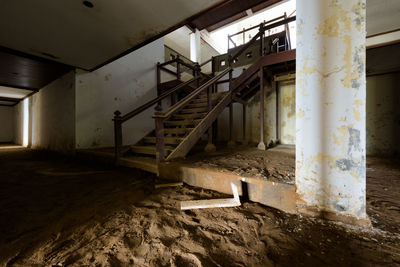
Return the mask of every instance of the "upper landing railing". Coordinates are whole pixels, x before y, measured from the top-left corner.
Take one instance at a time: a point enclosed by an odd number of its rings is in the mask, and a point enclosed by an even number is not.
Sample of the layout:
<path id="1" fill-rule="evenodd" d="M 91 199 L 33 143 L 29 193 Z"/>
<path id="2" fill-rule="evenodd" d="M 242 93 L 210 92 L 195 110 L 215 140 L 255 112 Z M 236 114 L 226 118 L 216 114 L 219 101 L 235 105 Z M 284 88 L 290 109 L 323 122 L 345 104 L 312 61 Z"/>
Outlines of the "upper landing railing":
<path id="1" fill-rule="evenodd" d="M 275 53 L 291 49 L 291 45 L 289 27 L 288 23 L 295 21 L 296 17 L 294 16 L 286 16 L 286 12 L 284 15 L 262 23 L 256 26 L 243 30 L 231 35 L 228 35 L 227 42 L 228 40 L 228 53 L 214 57 L 213 62 L 213 69 L 217 72 L 223 71 L 228 65 L 229 55 L 232 55 L 240 51 L 240 56 L 236 58 L 232 65 L 234 68 L 251 64 L 257 59 L 261 52 L 261 42 L 256 42 L 252 41 L 254 36 L 259 36 L 259 31 L 261 24 L 265 29 L 263 34 L 264 40 L 264 54 Z M 244 45 L 248 43 L 252 44 L 248 46 Z M 237 40 L 233 40 L 235 36 Z M 245 51 L 241 50 L 245 47 Z"/>

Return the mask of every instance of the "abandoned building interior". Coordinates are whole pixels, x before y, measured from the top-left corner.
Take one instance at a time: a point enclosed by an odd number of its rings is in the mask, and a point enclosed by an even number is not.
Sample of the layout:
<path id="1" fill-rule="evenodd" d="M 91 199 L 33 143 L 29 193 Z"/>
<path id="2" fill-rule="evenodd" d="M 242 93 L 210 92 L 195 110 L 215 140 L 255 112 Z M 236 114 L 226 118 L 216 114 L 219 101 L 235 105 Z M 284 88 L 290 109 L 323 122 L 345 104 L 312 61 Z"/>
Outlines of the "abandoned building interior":
<path id="1" fill-rule="evenodd" d="M 105 1 L 0 0 L 0 266 L 400 266 L 400 0 L 189 0 Z"/>

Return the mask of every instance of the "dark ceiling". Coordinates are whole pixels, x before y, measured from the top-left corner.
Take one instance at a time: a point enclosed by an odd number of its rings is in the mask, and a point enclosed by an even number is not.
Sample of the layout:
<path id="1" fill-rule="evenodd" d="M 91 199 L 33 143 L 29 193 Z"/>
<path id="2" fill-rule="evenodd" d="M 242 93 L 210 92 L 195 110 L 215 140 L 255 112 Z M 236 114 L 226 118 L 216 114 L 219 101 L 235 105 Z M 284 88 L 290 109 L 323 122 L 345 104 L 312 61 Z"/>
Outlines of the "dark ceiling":
<path id="1" fill-rule="evenodd" d="M 70 70 L 74 69 L 74 67 L 51 60 L 47 57 L 46 59 L 39 56 L 34 56 L 6 48 L 0 46 L 0 86 L 10 87 L 23 89 L 38 90 Z M 245 14 L 247 9 L 251 9 L 255 12 L 269 6 L 281 1 L 282 0 L 227 0 L 225 1 L 220 1 L 215 5 L 185 20 L 149 39 L 121 54 L 113 59 L 114 60 L 148 43 L 149 41 L 157 39 L 185 24 L 200 29 L 208 28 L 210 31 L 240 18 Z"/>
<path id="2" fill-rule="evenodd" d="M 0 47 L 0 86 L 3 86 L 31 90 L 38 90 L 65 73 L 73 69 L 72 67 L 37 57 L 25 54 L 5 48 Z"/>
<path id="3" fill-rule="evenodd" d="M 190 22 L 189 26 L 200 30 L 207 29 L 209 32 L 228 24 L 241 18 L 247 16 L 246 10 L 250 9 L 254 12 L 256 12 L 275 4 L 283 0 L 230 0 L 221 5 L 214 8 L 208 12 L 198 17 Z"/>

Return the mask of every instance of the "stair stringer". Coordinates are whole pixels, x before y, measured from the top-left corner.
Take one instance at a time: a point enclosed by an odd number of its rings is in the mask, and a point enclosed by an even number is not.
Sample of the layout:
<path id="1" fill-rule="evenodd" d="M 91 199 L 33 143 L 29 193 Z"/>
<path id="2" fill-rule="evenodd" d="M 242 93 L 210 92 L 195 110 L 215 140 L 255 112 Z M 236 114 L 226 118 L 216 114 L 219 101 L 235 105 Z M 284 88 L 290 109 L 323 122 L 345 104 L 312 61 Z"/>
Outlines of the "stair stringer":
<path id="1" fill-rule="evenodd" d="M 217 118 L 218 116 L 225 108 L 228 105 L 232 102 L 232 96 L 236 93 L 238 88 L 245 83 L 252 79 L 257 77 L 257 73 L 261 65 L 262 57 L 261 57 L 240 75 L 232 84 L 231 89 L 219 102 L 202 120 L 185 138 L 168 156 L 165 160 L 167 161 L 176 158 L 180 158 L 186 156 L 191 149 Z"/>
<path id="2" fill-rule="evenodd" d="M 230 91 L 224 96 L 223 96 L 216 106 L 202 119 L 200 123 L 196 125 L 196 126 L 172 152 L 168 156 L 166 159 L 167 161 L 176 158 L 184 157 L 191 149 L 195 145 L 198 140 L 209 128 L 219 115 L 232 100 L 232 92 Z"/>

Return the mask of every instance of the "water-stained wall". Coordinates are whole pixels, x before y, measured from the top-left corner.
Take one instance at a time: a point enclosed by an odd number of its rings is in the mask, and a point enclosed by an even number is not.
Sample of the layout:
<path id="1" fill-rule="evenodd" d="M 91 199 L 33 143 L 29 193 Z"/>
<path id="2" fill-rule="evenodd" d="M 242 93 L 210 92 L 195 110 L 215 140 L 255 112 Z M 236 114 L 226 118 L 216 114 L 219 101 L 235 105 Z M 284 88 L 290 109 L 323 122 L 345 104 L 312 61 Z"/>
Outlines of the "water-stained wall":
<path id="1" fill-rule="evenodd" d="M 264 90 L 265 94 L 264 101 L 264 141 L 266 145 L 276 141 L 276 92 L 275 87 L 268 83 L 267 83 Z M 248 110 L 247 119 L 247 130 L 250 143 L 258 143 L 260 140 L 260 92 L 258 92 L 254 97 L 250 99 L 247 106 Z"/>
<path id="2" fill-rule="evenodd" d="M 304 209 L 309 211 L 310 206 L 329 213 L 351 216 L 364 219 L 366 215 L 365 171 L 366 113 L 365 58 L 365 24 L 366 0 L 304 0 L 297 3 L 297 43 L 296 78 L 296 187 Z"/>
<path id="3" fill-rule="evenodd" d="M 283 144 L 295 144 L 295 123 L 296 119 L 295 106 L 295 80 L 288 80 L 277 82 L 264 82 L 265 86 L 264 91 L 265 95 L 264 100 L 264 141 L 266 145 L 276 142 L 277 138 L 276 131 L 276 99 L 277 95 L 276 90 L 277 88 L 279 100 L 278 104 L 279 120 L 279 141 Z M 260 92 L 257 92 L 248 102 L 246 109 L 246 127 L 247 141 L 252 144 L 257 144 L 260 140 Z M 234 123 L 233 136 L 235 141 L 239 142 L 243 142 L 243 121 L 242 116 L 243 108 L 242 104 L 237 103 L 233 104 Z M 227 142 L 229 138 L 229 110 L 227 107 L 222 114 L 218 118 L 218 141 L 222 141 Z M 234 70 L 233 77 L 240 75 L 242 69 L 238 68 Z M 227 86 L 220 86 L 220 91 L 227 90 Z"/>
<path id="4" fill-rule="evenodd" d="M 109 147 L 114 145 L 113 113 L 118 110 L 124 115 L 156 97 L 157 93 L 156 86 L 156 66 L 157 62 L 164 62 L 164 44 L 163 39 L 159 39 L 101 68 L 93 72 L 88 72 L 78 71 L 76 77 L 76 149 L 86 148 Z M 152 130 L 154 129 L 154 119 L 151 118 L 154 113 L 154 108 L 150 108 L 123 124 L 123 144 L 134 144 Z"/>
<path id="5" fill-rule="evenodd" d="M 295 81 L 293 80 L 284 81 L 278 82 L 279 94 L 278 92 L 279 100 L 278 108 L 279 114 L 279 122 L 280 130 L 279 128 L 280 143 L 285 144 L 290 144 L 294 145 L 296 142 L 296 108 L 295 97 L 296 99 Z"/>
<path id="6" fill-rule="evenodd" d="M 30 135 L 28 141 L 32 148 L 39 149 L 46 149 L 60 152 L 69 153 L 73 152 L 75 145 L 75 72 L 71 71 L 44 87 L 40 91 L 29 98 Z M 19 105 L 23 105 L 22 101 Z"/>
<path id="7" fill-rule="evenodd" d="M 14 107 L 0 106 L 0 123 L 1 127 L 0 134 L 0 143 L 3 142 L 12 142 L 14 139 L 14 134 L 15 116 L 15 112 Z"/>
<path id="8" fill-rule="evenodd" d="M 392 73 L 367 77 L 367 102 L 366 111 L 367 123 L 366 136 L 367 144 L 366 142 L 367 155 L 382 156 L 387 156 L 400 155 L 400 100 L 400 72 Z"/>
<path id="9" fill-rule="evenodd" d="M 55 151 L 63 153 L 73 153 L 75 146 L 75 72 L 71 71 L 55 80 L 39 90 L 39 92 L 20 102 L 14 108 L 14 119 L 15 123 L 14 134 L 14 143 L 29 146 L 35 149 L 43 149 Z"/>

